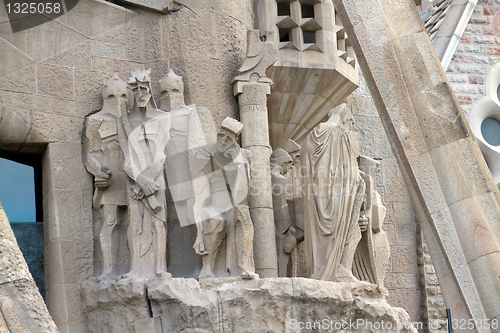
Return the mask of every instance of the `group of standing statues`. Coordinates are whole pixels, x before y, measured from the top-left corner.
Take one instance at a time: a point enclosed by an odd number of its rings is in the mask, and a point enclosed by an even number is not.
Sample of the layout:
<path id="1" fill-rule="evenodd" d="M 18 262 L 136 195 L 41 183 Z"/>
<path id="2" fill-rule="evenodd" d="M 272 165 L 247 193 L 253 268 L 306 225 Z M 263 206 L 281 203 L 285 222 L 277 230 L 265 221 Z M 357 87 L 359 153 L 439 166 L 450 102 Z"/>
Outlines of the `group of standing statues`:
<path id="1" fill-rule="evenodd" d="M 202 258 L 203 265 L 198 277 L 240 276 L 247 279 L 258 278 L 254 268 L 253 247 L 254 227 L 249 213 L 248 200 L 251 184 L 251 154 L 236 143 L 244 125 L 231 118 L 224 119 L 216 137 L 204 134 L 203 122 L 195 105 L 185 106 L 182 79 L 171 70 L 160 82 L 161 106 L 157 107 L 152 95 L 150 70 L 139 70 L 132 73 L 127 84 L 115 74 L 102 88 L 103 108 L 87 117 L 83 139 L 85 167 L 94 177 L 93 209 L 102 222 L 98 235 L 101 258 L 101 273 L 98 279 L 171 277 L 167 270 L 167 191 L 172 198 L 181 225 L 196 224 L 197 236 L 193 248 Z M 389 244 L 382 226 L 386 211 L 374 184 L 381 163 L 360 155 L 356 135 L 350 128 L 354 120 L 348 107 L 342 104 L 330 112 L 328 121 L 320 124 L 311 132 L 300 146 L 292 140 L 274 151 L 270 158 L 278 272 L 279 276 L 305 276 L 320 280 L 339 281 L 364 280 L 382 286 L 389 257 Z M 125 224 L 126 228 L 129 267 L 126 273 L 117 274 L 117 263 L 115 227 Z M 297 273 L 301 258 L 305 260 L 305 272 Z"/>

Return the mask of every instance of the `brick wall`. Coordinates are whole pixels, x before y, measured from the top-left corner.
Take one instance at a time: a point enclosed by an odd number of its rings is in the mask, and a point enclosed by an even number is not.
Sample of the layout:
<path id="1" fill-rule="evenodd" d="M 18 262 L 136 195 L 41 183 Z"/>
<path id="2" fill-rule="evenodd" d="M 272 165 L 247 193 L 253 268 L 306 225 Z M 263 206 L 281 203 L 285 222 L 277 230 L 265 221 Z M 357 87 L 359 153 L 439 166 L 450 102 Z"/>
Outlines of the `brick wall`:
<path id="1" fill-rule="evenodd" d="M 448 77 L 467 118 L 475 102 L 485 96 L 485 90 L 484 85 L 487 75 L 493 64 L 500 61 L 500 0 L 479 0 L 476 7 L 447 70 Z"/>

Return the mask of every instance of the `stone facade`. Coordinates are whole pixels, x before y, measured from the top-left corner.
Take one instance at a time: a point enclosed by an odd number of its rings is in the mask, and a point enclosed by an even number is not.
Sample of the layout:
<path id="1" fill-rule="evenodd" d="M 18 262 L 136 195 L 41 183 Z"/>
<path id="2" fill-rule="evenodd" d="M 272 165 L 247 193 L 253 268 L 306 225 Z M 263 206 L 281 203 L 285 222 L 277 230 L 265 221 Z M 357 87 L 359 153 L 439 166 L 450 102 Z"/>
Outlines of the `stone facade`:
<path id="1" fill-rule="evenodd" d="M 238 101 L 230 84 L 245 59 L 247 30 L 253 28 L 255 7 L 251 0 L 181 1 L 166 15 L 133 7 L 127 8 L 101 1 L 82 0 L 67 14 L 43 25 L 14 34 L 10 30 L 4 7 L 0 7 L 0 48 L 3 54 L 3 63 L 0 68 L 0 149 L 23 153 L 43 155 L 46 302 L 49 310 L 61 332 L 86 332 L 89 328 L 84 312 L 90 305 L 81 299 L 82 282 L 99 273 L 99 251 L 93 248 L 97 230 L 93 230 L 92 206 L 93 180 L 83 167 L 81 141 L 85 117 L 101 108 L 100 87 L 116 72 L 122 80 L 127 80 L 131 70 L 152 68 L 152 91 L 157 100 L 161 100 L 158 81 L 170 68 L 184 78 L 186 103 L 208 108 L 218 125 L 227 116 L 241 119 Z M 411 322 L 429 319 L 443 319 L 442 305 L 434 271 L 424 244 L 416 230 L 415 213 L 401 173 L 366 82 L 360 73 L 359 87 L 345 100 L 355 119 L 354 130 L 358 137 L 361 154 L 381 161 L 382 171 L 376 180 L 376 190 L 380 193 L 387 212 L 384 225 L 391 247 L 389 267 L 384 283 L 389 292 L 387 300 L 390 305 L 403 307 L 410 315 Z M 465 113 L 471 110 L 472 104 L 484 95 L 483 83 L 492 64 L 500 59 L 500 25 L 500 0 L 480 0 L 448 69 L 448 77 Z M 342 66 L 347 67 L 351 77 L 357 68 L 351 49 Z M 147 306 L 141 303 L 140 316 L 148 316 Z M 167 263 L 177 260 L 172 253 L 167 252 Z M 134 295 L 143 300 L 142 289 Z M 342 95 L 346 95 L 355 87 L 351 85 Z"/>

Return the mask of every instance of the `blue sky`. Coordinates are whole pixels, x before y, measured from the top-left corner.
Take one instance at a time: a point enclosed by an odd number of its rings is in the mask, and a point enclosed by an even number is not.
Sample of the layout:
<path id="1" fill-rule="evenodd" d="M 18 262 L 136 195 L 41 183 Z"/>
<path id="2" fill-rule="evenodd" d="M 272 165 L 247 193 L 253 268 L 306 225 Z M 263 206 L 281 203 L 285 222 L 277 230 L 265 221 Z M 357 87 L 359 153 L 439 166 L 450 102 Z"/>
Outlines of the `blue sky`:
<path id="1" fill-rule="evenodd" d="M 34 175 L 34 171 L 32 167 L 21 164 L 0 158 L 0 200 L 10 222 L 35 222 L 35 198 Z"/>

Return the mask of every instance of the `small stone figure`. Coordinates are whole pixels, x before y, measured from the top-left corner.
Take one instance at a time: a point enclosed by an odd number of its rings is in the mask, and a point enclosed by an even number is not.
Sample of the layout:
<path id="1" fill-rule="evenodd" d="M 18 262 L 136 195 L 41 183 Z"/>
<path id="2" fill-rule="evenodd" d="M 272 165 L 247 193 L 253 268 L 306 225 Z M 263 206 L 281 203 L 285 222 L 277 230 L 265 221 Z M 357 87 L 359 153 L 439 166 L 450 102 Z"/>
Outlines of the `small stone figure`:
<path id="1" fill-rule="evenodd" d="M 164 172 L 165 156 L 165 149 L 170 137 L 171 117 L 169 113 L 157 109 L 152 97 L 150 79 L 150 70 L 139 70 L 132 73 L 129 81 L 134 97 L 134 107 L 128 114 L 123 112 L 122 117 L 125 133 L 121 133 L 121 142 L 125 157 L 125 169 L 129 177 L 128 195 L 129 223 L 127 234 L 131 260 L 131 271 L 123 277 L 148 277 L 155 276 L 171 277 L 166 268 L 166 241 L 167 237 L 166 226 L 166 185 Z M 154 256 L 147 255 L 152 247 Z"/>
<path id="2" fill-rule="evenodd" d="M 310 277 L 315 279 L 337 281 L 356 280 L 351 272 L 353 257 L 358 242 L 361 237 L 360 228 L 358 224 L 359 214 L 365 191 L 365 184 L 358 169 L 357 160 L 359 153 L 357 138 L 354 132 L 350 131 L 350 127 L 353 123 L 352 115 L 346 105 L 342 104 L 331 111 L 328 121 L 320 124 L 309 133 L 302 146 L 301 157 L 303 169 L 305 196 L 304 208 L 305 222 L 305 243 L 306 259 Z"/>
<path id="3" fill-rule="evenodd" d="M 217 142 L 200 149 L 195 158 L 193 173 L 194 178 L 208 178 L 206 195 L 197 197 L 197 200 L 202 200 L 202 211 L 197 224 L 198 234 L 194 247 L 195 251 L 203 257 L 203 267 L 199 277 L 215 277 L 214 272 L 217 258 L 225 255 L 225 268 L 230 276 L 240 276 L 246 279 L 256 278 L 253 256 L 253 227 L 247 203 L 248 199 L 250 178 L 249 173 L 249 153 L 237 145 L 236 141 L 243 127 L 241 123 L 228 117 L 223 122 L 217 137 Z M 227 248 L 225 253 L 221 253 L 220 248 L 225 236 Z M 204 193 L 199 188 L 196 193 Z M 215 272 L 219 276 L 219 272 Z"/>
<path id="4" fill-rule="evenodd" d="M 292 221 L 288 204 L 286 198 L 286 191 L 288 184 L 288 179 L 284 176 L 293 162 L 291 156 L 284 150 L 278 147 L 271 156 L 271 175 L 273 190 L 273 202 L 274 220 L 276 228 L 276 239 L 278 263 L 278 277 L 287 277 L 287 270 L 291 252 L 296 247 L 297 241 L 295 237 L 295 229 L 292 225 Z"/>
<path id="5" fill-rule="evenodd" d="M 366 184 L 366 198 L 361 209 L 360 220 L 367 225 L 362 232 L 362 238 L 357 247 L 354 258 L 353 268 L 353 274 L 357 279 L 366 281 L 377 285 L 382 289 L 387 270 L 390 253 L 390 245 L 386 234 L 382 227 L 385 218 L 386 210 L 382 203 L 380 195 L 375 189 L 375 180 L 380 171 L 380 162 L 365 156 L 359 156 L 359 165 L 361 174 Z"/>
<path id="6" fill-rule="evenodd" d="M 98 279 L 109 278 L 113 270 L 113 257 L 112 232 L 117 223 L 117 207 L 127 208 L 126 187 L 128 177 L 123 168 L 125 159 L 118 138 L 118 128 L 122 124 L 117 122 L 121 115 L 121 110 L 127 108 L 127 85 L 115 74 L 102 87 L 103 106 L 100 111 L 87 117 L 85 123 L 85 131 L 83 139 L 84 147 L 84 162 L 87 169 L 94 177 L 94 184 L 95 190 L 93 200 L 93 209 L 101 211 L 103 221 L 99 236 L 99 241 L 102 258 L 102 272 Z"/>

